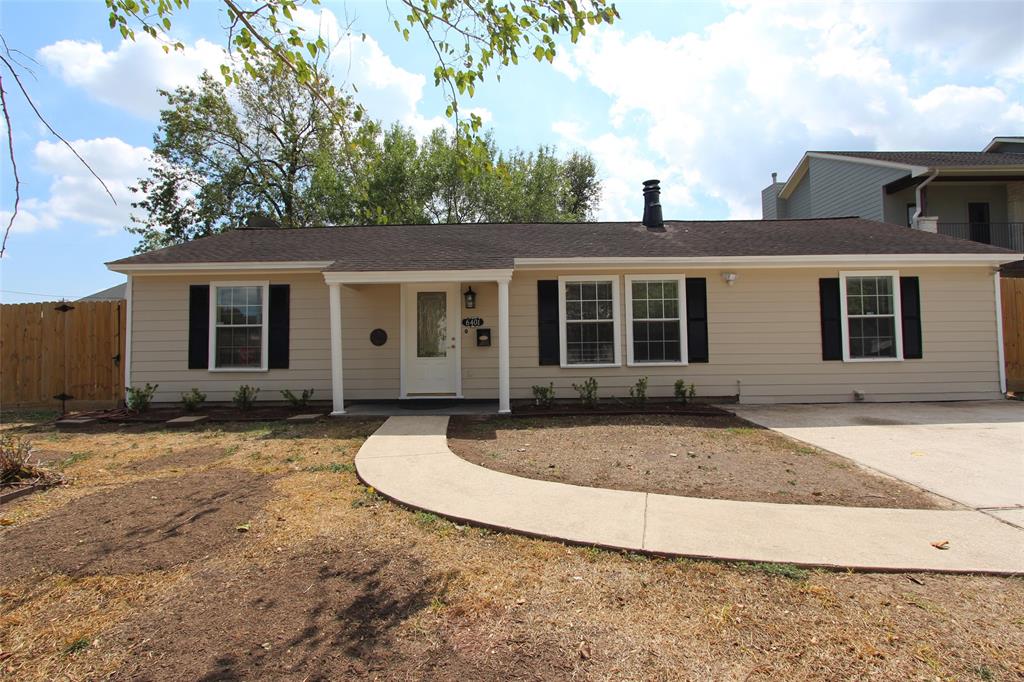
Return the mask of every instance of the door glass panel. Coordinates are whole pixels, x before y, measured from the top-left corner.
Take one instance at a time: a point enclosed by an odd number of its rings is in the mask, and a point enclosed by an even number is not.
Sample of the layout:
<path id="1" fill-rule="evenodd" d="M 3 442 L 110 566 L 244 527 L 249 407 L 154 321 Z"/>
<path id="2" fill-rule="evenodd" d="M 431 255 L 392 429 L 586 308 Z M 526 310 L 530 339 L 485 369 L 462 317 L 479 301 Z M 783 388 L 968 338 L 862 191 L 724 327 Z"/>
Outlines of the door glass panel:
<path id="1" fill-rule="evenodd" d="M 447 343 L 446 292 L 417 292 L 417 357 L 425 358 L 438 357 L 446 357 Z"/>

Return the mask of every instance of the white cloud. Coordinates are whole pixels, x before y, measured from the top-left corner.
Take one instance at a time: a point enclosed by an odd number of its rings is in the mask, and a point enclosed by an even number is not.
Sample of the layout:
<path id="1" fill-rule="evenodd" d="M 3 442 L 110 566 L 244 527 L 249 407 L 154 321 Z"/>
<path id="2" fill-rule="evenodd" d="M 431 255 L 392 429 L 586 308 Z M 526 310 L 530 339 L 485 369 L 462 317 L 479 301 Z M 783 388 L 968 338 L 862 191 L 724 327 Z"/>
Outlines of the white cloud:
<path id="1" fill-rule="evenodd" d="M 160 44 L 147 36 L 140 36 L 136 42 L 122 40 L 114 50 L 105 50 L 100 43 L 69 40 L 62 40 L 40 49 L 38 55 L 41 62 L 60 76 L 65 83 L 84 89 L 93 98 L 144 118 L 156 119 L 165 100 L 157 93 L 158 89 L 172 90 L 180 86 L 192 84 L 204 70 L 219 74 L 219 68 L 227 59 L 222 48 L 208 41 L 201 39 L 179 51 L 164 52 Z"/>
<path id="2" fill-rule="evenodd" d="M 1024 45 L 1005 28 L 1024 16 L 1024 5 L 1006 3 L 975 14 L 956 3 L 852 4 L 741 3 L 721 21 L 699 32 L 661 39 L 646 33 L 628 36 L 615 27 L 594 30 L 585 41 L 561 51 L 566 60 L 557 69 L 571 78 L 582 78 L 611 98 L 607 116 L 614 133 L 583 138 L 578 124 L 561 121 L 552 128 L 566 141 L 585 145 L 601 163 L 609 203 L 603 210 L 605 217 L 637 217 L 640 205 L 640 181 L 652 173 L 661 177 L 667 214 L 682 217 L 668 208 L 695 205 L 687 194 L 677 201 L 672 195 L 681 192 L 718 199 L 732 217 L 759 217 L 759 194 L 773 169 L 785 176 L 806 149 L 956 149 L 978 149 L 993 135 L 1017 131 L 1021 125 L 1021 80 L 1012 81 L 1024 62 Z M 628 202 L 619 207 L 619 186 L 628 188 Z M 999 46 L 989 45 L 992 29 L 1000 35 Z M 941 27 L 957 21 L 955 32 Z M 678 188 L 671 180 L 686 181 Z"/>
<path id="3" fill-rule="evenodd" d="M 58 142 L 40 141 L 34 148 L 34 161 L 39 170 L 52 176 L 48 199 L 30 198 L 23 200 L 13 230 L 24 232 L 59 228 L 64 221 L 97 226 L 101 235 L 118 233 L 129 221 L 132 200 L 137 201 L 139 197 L 130 192 L 129 187 L 147 173 L 150 160 L 149 148 L 132 146 L 117 138 L 110 137 L 86 140 L 77 140 L 70 142 L 102 179 L 117 200 L 116 206 L 100 184 L 63 144 Z M 10 212 L 0 212 L 0 217 L 6 225 Z"/>

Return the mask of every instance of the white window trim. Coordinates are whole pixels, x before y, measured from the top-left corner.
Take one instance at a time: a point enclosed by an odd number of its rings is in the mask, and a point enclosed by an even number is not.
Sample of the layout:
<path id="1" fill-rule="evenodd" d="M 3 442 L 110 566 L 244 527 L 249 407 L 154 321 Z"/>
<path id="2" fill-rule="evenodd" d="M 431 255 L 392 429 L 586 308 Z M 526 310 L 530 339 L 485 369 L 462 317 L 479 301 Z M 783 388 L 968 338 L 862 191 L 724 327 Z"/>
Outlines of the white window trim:
<path id="1" fill-rule="evenodd" d="M 268 372 L 269 333 L 269 281 L 210 281 L 209 322 L 209 341 L 208 372 Z M 216 367 L 216 331 L 217 289 L 233 287 L 257 287 L 262 287 L 262 309 L 261 360 L 261 367 L 228 367 L 220 368 Z"/>
<path id="2" fill-rule="evenodd" d="M 680 274 L 641 274 L 636 275 L 625 275 L 626 329 L 627 365 L 632 366 L 648 367 L 667 366 L 683 366 L 688 365 L 688 343 L 686 333 L 686 317 L 685 276 Z M 637 281 L 658 281 L 676 281 L 679 299 L 678 306 L 680 333 L 680 361 L 665 361 L 649 362 L 635 361 L 634 356 L 633 331 L 633 315 L 632 282 Z"/>
<path id="3" fill-rule="evenodd" d="M 888 271 L 843 271 L 839 272 L 843 361 L 852 363 L 865 362 L 886 362 L 903 361 L 902 317 L 900 279 L 900 271 L 890 270 Z M 892 278 L 893 295 L 894 327 L 896 346 L 896 357 L 865 358 L 854 358 L 850 357 L 849 338 L 849 330 L 847 304 L 847 288 L 846 283 L 848 277 L 888 277 Z"/>
<path id="4" fill-rule="evenodd" d="M 619 290 L 619 275 L 583 274 L 582 275 L 562 276 L 558 277 L 558 296 L 560 339 L 560 367 L 565 368 L 588 368 L 621 367 L 621 310 Z M 612 287 L 614 362 L 610 363 L 567 363 L 567 331 L 565 306 L 566 300 L 565 291 L 567 282 L 610 282 Z"/>

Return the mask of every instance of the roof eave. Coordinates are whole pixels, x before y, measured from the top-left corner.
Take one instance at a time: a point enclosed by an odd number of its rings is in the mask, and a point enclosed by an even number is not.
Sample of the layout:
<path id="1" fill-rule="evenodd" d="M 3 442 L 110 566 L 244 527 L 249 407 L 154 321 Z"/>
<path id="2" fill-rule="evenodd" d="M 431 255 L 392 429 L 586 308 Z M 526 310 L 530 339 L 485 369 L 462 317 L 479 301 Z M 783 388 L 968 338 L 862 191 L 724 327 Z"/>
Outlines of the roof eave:
<path id="1" fill-rule="evenodd" d="M 109 270 L 128 275 L 163 274 L 213 272 L 320 272 L 333 265 L 334 261 L 271 261 L 201 262 L 163 263 L 138 263 L 115 261 L 104 264 Z"/>
<path id="2" fill-rule="evenodd" d="M 798 165 L 780 192 L 779 197 L 787 200 L 805 175 L 809 167 L 809 159 L 817 158 L 835 159 L 867 165 L 907 170 L 913 178 L 931 172 L 932 168 L 924 166 L 850 156 L 827 152 L 816 152 L 810 151 L 805 153 Z"/>
<path id="3" fill-rule="evenodd" d="M 897 265 L 918 266 L 995 266 L 1023 259 L 1024 254 L 1007 252 L 1001 253 L 903 254 L 899 253 L 885 254 L 768 255 L 758 256 L 706 257 L 625 257 L 557 258 L 516 258 L 514 264 L 515 270 L 549 270 L 569 268 L 584 269 L 618 267 L 635 269 L 692 267 L 697 268 L 739 267 L 754 268 L 812 268 L 816 267 Z"/>

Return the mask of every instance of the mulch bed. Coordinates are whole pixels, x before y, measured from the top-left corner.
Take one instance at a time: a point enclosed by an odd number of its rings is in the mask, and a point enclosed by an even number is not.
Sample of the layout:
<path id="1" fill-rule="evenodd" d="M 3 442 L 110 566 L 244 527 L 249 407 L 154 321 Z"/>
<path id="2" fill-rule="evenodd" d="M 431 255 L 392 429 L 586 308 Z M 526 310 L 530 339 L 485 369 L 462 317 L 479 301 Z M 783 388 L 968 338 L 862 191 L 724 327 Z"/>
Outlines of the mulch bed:
<path id="1" fill-rule="evenodd" d="M 523 653 L 496 646 L 482 633 L 453 633 L 443 628 L 434 629 L 428 638 L 400 627 L 406 620 L 443 605 L 451 576 L 432 567 L 412 547 L 400 552 L 386 551 L 369 540 L 350 536 L 343 542 L 321 538 L 289 549 L 265 565 L 248 565 L 240 571 L 216 567 L 204 568 L 178 587 L 163 601 L 131 620 L 115 635 L 113 644 L 134 652 L 119 674 L 135 680 L 213 680 L 260 679 L 291 680 L 375 679 L 396 680 L 423 679 L 538 679 L 539 670 L 558 677 L 572 673 L 564 654 L 549 646 L 522 671 Z"/>
<path id="2" fill-rule="evenodd" d="M 188 411 L 180 407 L 153 407 L 143 412 L 135 412 L 125 409 L 108 410 L 77 414 L 76 417 L 94 417 L 102 421 L 121 423 L 161 423 L 181 416 L 207 416 L 209 422 L 251 422 L 283 420 L 299 414 L 320 413 L 327 413 L 330 408 L 316 404 L 303 407 L 294 407 L 287 405 L 255 406 L 245 411 L 233 406 L 225 405 L 202 407 L 194 411 Z"/>
<path id="3" fill-rule="evenodd" d="M 805 445 L 731 415 L 620 415 L 586 415 L 529 419 L 454 417 L 449 423 L 449 443 L 454 453 L 478 465 L 519 476 L 587 486 L 695 497 L 779 503 L 899 508 L 948 508 L 951 503 L 908 484 L 871 472 L 836 454 Z"/>
<path id="4" fill-rule="evenodd" d="M 98 492 L 72 501 L 51 514 L 29 523 L 0 531 L 4 557 L 0 565 L 0 578 L 7 579 L 39 573 L 60 573 L 73 576 L 133 573 L 165 569 L 203 557 L 240 541 L 243 534 L 235 527 L 256 517 L 272 494 L 273 477 L 232 468 L 217 468 L 207 471 L 143 481 Z"/>
<path id="5" fill-rule="evenodd" d="M 704 416 L 732 416 L 731 413 L 707 403 L 691 402 L 683 403 L 673 400 L 650 400 L 640 405 L 625 401 L 605 398 L 592 407 L 585 407 L 578 401 L 557 401 L 549 406 L 540 406 L 531 401 L 512 404 L 512 416 L 534 417 L 545 416 L 585 416 L 598 414 L 605 415 L 657 414 Z"/>

